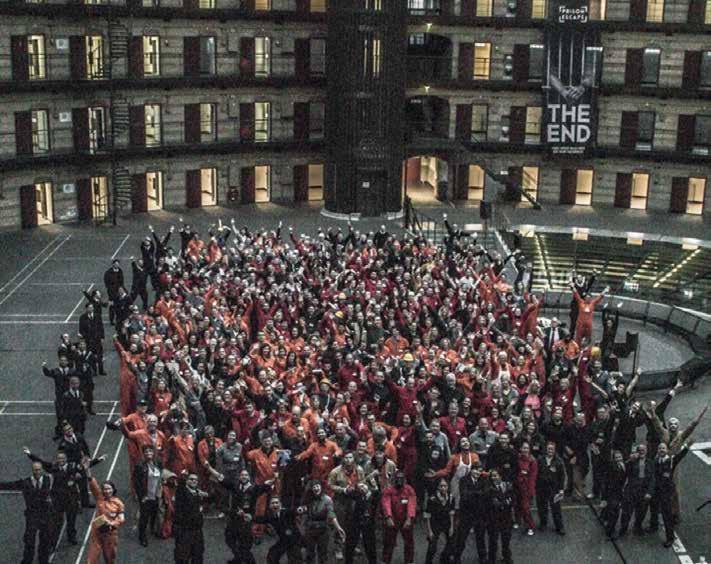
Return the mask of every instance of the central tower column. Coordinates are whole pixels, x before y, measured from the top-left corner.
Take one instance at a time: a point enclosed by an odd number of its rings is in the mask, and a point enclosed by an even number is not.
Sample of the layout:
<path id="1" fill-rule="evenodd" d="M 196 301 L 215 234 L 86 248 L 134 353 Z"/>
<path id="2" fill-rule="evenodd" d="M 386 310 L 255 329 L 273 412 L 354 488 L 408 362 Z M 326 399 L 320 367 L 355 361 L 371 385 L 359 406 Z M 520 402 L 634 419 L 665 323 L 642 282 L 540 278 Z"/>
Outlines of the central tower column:
<path id="1" fill-rule="evenodd" d="M 402 165 L 405 154 L 405 131 L 404 122 L 406 63 L 407 3 L 403 0 L 334 0 L 329 3 L 328 13 L 326 129 L 327 163 L 325 175 L 325 209 L 337 213 L 360 213 L 366 217 L 400 211 L 402 204 Z"/>

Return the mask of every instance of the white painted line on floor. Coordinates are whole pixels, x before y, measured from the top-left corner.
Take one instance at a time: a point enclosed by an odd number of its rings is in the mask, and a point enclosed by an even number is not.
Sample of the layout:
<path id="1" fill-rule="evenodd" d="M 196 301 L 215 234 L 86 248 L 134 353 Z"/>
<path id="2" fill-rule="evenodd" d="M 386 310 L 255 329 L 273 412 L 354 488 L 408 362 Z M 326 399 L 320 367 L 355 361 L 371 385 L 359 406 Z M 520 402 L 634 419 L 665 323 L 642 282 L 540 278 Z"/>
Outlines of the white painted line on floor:
<path id="1" fill-rule="evenodd" d="M 704 462 L 707 465 L 711 466 L 711 456 L 702 451 L 705 450 L 711 450 L 711 442 L 705 442 L 701 443 L 696 443 L 690 448 L 691 452 Z"/>
<path id="2" fill-rule="evenodd" d="M 128 240 L 130 238 L 130 234 L 127 234 L 120 244 L 119 246 L 114 253 L 111 258 L 111 260 L 114 260 L 120 251 L 121 249 Z"/>
<path id="3" fill-rule="evenodd" d="M 21 313 L 23 314 L 18 314 L 0 313 L 0 317 L 64 317 L 64 314 L 33 314 L 29 313 L 27 314 Z"/>
<path id="4" fill-rule="evenodd" d="M 61 321 L 44 321 L 28 320 L 14 321 L 4 320 L 0 320 L 0 324 L 5 325 L 24 325 L 28 324 L 43 325 L 62 325 L 69 324 L 69 322 Z"/>
<path id="5" fill-rule="evenodd" d="M 19 412 L 5 413 L 3 407 L 0 411 L 0 416 L 52 416 L 56 416 L 56 413 L 52 412 Z M 101 416 L 106 416 L 111 415 L 111 412 L 97 412 L 96 415 Z"/>
<path id="6" fill-rule="evenodd" d="M 64 534 L 66 526 L 66 521 L 63 525 L 56 542 L 53 554 L 48 561 L 53 562 L 56 555 L 56 552 Z M 104 425 L 103 429 L 96 446 L 93 455 L 92 453 L 92 458 L 96 458 L 107 431 L 107 427 Z M 113 404 L 112 409 L 107 420 L 111 420 L 116 408 L 118 404 L 118 401 L 114 401 Z M 90 532 L 91 527 L 89 526 L 87 529 L 87 537 Z M 84 542 L 86 545 L 86 538 Z M 120 438 L 123 440 L 123 437 Z"/>
<path id="7" fill-rule="evenodd" d="M 83 293 L 81 298 L 77 304 L 72 310 L 66 318 L 64 323 L 68 323 L 74 315 L 76 311 L 82 304 L 86 299 Z M 87 290 L 86 289 L 87 293 L 91 291 L 94 286 L 94 283 L 91 283 Z"/>
<path id="8" fill-rule="evenodd" d="M 36 282 L 34 283 L 29 283 L 28 286 L 61 286 L 87 286 L 89 283 L 77 282 Z"/>
<path id="9" fill-rule="evenodd" d="M 124 439 L 122 435 L 117 448 L 108 474 L 105 480 L 110 480 L 118 459 L 119 454 L 123 445 Z M 91 531 L 91 527 L 88 527 L 79 553 L 75 562 L 75 564 L 80 564 L 88 543 Z M 91 521 L 93 521 L 96 515 L 96 510 L 92 516 Z"/>
<path id="10" fill-rule="evenodd" d="M 689 556 L 685 554 L 683 555 L 679 555 L 678 557 L 681 564 L 694 564 L 694 563 L 693 559 Z"/>
<path id="11" fill-rule="evenodd" d="M 19 271 L 6 283 L 0 288 L 0 293 L 4 292 L 10 284 L 28 268 L 32 265 L 32 263 L 36 260 L 54 243 L 62 236 L 58 235 L 51 241 L 40 251 Z"/>
<path id="12" fill-rule="evenodd" d="M 0 400 L 0 402 L 10 404 L 8 405 L 17 404 L 54 404 L 55 402 L 51 400 Z M 118 402 L 115 400 L 96 400 L 92 403 L 97 404 L 110 404 L 112 405 Z"/>
<path id="13" fill-rule="evenodd" d="M 3 402 L 2 405 L 2 407 L 0 407 L 0 415 L 4 414 L 5 409 L 8 407 L 9 403 L 10 402 Z"/>
<path id="14" fill-rule="evenodd" d="M 52 257 L 62 246 L 65 243 L 72 237 L 69 234 L 67 237 L 61 240 L 57 246 L 38 264 L 30 271 L 28 275 L 24 278 L 9 292 L 0 301 L 0 305 L 2 305 L 21 287 L 29 280 L 34 273 L 46 263 L 48 259 Z"/>

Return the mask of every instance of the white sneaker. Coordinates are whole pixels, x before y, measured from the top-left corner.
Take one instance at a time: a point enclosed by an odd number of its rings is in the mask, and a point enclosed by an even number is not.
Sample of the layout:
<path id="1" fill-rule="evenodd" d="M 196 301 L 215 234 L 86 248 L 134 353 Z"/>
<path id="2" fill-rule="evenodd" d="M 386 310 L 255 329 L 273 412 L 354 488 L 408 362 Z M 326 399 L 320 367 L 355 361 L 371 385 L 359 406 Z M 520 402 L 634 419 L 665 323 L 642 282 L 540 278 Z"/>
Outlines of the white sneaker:
<path id="1" fill-rule="evenodd" d="M 517 529 L 519 528 L 519 524 L 518 523 L 514 523 L 513 525 L 513 529 Z"/>
<path id="2" fill-rule="evenodd" d="M 533 536 L 534 534 L 534 530 L 529 528 L 530 529 L 528 529 L 526 534 L 529 536 Z"/>

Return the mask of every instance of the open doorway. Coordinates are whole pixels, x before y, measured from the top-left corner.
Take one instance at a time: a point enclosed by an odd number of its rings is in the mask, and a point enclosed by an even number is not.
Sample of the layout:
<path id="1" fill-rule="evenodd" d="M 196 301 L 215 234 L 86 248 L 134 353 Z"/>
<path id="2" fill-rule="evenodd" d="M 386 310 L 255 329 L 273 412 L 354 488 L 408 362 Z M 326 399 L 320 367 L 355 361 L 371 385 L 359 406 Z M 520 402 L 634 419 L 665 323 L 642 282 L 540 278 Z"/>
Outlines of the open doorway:
<path id="1" fill-rule="evenodd" d="M 404 195 L 410 198 L 415 203 L 427 203 L 431 204 L 440 201 L 451 199 L 448 172 L 448 163 L 443 159 L 433 156 L 417 156 L 407 159 L 404 164 L 403 177 L 403 187 Z"/>

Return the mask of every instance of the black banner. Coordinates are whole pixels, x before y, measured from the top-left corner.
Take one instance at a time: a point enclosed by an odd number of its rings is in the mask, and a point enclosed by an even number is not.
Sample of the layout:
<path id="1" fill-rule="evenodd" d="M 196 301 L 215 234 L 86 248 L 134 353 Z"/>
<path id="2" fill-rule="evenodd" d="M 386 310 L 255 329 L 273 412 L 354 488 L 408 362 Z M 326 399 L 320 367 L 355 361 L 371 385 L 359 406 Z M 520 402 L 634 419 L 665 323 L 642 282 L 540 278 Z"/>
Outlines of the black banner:
<path id="1" fill-rule="evenodd" d="M 546 33 L 546 79 L 543 86 L 545 99 L 544 120 L 546 141 L 551 153 L 563 155 L 581 155 L 595 145 L 597 117 L 596 97 L 602 62 L 602 51 L 597 30 L 585 25 L 588 21 L 588 3 L 562 0 L 551 4 L 550 22 Z"/>

